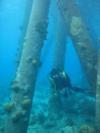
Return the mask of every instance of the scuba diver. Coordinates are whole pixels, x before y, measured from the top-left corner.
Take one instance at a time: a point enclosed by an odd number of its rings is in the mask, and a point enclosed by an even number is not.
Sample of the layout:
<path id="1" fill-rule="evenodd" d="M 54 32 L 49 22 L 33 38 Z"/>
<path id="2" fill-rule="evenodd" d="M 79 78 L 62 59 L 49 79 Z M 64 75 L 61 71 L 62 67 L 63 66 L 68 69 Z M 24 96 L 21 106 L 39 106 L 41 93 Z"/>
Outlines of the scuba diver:
<path id="1" fill-rule="evenodd" d="M 54 90 L 53 90 L 55 94 L 60 93 L 64 94 L 65 96 L 69 96 L 70 93 L 73 92 L 86 93 L 84 89 L 77 87 L 72 86 L 71 81 L 69 77 L 65 71 L 61 69 L 57 68 L 53 68 L 51 72 L 50 73 L 49 77 L 51 85 Z"/>

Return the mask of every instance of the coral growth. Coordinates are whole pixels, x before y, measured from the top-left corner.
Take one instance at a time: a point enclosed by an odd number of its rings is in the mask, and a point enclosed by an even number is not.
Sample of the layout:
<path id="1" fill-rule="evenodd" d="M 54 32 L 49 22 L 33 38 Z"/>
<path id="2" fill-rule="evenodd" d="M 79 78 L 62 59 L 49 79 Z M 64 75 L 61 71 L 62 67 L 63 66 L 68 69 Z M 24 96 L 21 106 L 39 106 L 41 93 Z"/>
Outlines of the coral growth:
<path id="1" fill-rule="evenodd" d="M 74 36 L 75 36 L 79 35 L 82 31 L 82 21 L 80 17 L 73 16 L 72 19 L 70 27 L 70 33 Z"/>
<path id="2" fill-rule="evenodd" d="M 26 109 L 30 106 L 31 103 L 31 99 L 27 98 L 23 100 L 22 102 L 22 106 L 25 110 Z"/>
<path id="3" fill-rule="evenodd" d="M 9 103 L 5 103 L 4 106 L 4 110 L 7 112 L 11 112 L 13 110 L 14 106 L 14 104 L 10 102 Z"/>
<path id="4" fill-rule="evenodd" d="M 61 130 L 61 133 L 77 133 L 76 130 L 76 128 L 75 127 L 67 126 L 65 127 Z"/>
<path id="5" fill-rule="evenodd" d="M 24 114 L 25 116 L 25 111 L 19 110 L 20 111 L 16 111 L 12 116 L 12 121 L 16 123 L 17 122 L 22 118 L 23 118 Z"/>
<path id="6" fill-rule="evenodd" d="M 37 67 L 40 67 L 42 64 L 39 60 L 35 59 L 33 59 L 32 62 L 33 65 Z"/>
<path id="7" fill-rule="evenodd" d="M 91 127 L 87 125 L 82 125 L 79 130 L 79 133 L 95 133 L 95 132 L 94 128 Z"/>
<path id="8" fill-rule="evenodd" d="M 38 63 L 38 60 L 34 59 L 33 61 L 32 59 L 32 64 L 35 65 L 39 64 Z"/>
<path id="9" fill-rule="evenodd" d="M 20 86 L 19 86 L 17 81 L 15 81 L 13 82 L 11 87 L 14 92 L 18 93 L 20 89 Z"/>
<path id="10" fill-rule="evenodd" d="M 39 22 L 35 25 L 35 29 L 41 36 L 41 38 L 46 38 L 47 30 L 46 29 L 48 22 L 47 21 L 43 21 L 43 20 Z"/>

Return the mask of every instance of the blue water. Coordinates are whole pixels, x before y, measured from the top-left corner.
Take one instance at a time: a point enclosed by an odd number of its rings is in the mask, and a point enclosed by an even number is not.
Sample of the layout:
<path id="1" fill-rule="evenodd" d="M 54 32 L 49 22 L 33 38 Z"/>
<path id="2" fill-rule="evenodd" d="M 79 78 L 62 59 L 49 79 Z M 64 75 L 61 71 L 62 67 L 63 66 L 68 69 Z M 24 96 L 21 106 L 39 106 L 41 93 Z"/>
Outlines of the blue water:
<path id="1" fill-rule="evenodd" d="M 9 96 L 9 91 L 10 85 L 15 76 L 16 72 L 19 62 L 21 54 L 22 47 L 21 42 L 26 29 L 30 11 L 31 7 L 31 0 L 30 1 L 30 2 L 26 0 L 1 0 L 0 3 L 0 97 L 4 102 Z M 55 39 L 55 34 L 56 16 L 58 12 L 55 2 L 51 2 L 53 3 L 50 10 L 49 17 L 48 33 L 47 37 L 41 56 L 41 62 L 43 62 L 42 67 L 40 68 L 37 80 L 35 96 L 34 97 L 34 104 L 39 104 L 37 105 L 39 106 L 35 105 L 38 109 L 38 113 L 40 111 L 45 111 L 47 114 L 47 110 L 46 106 L 44 109 L 43 104 L 47 105 L 48 97 L 46 97 L 47 94 L 49 97 L 50 89 L 50 84 L 48 80 L 48 75 L 52 67 L 53 54 L 53 50 L 49 50 L 54 48 L 53 47 Z M 84 89 L 88 88 L 88 83 L 83 71 L 82 67 L 80 63 L 79 58 L 76 52 L 71 39 L 70 36 L 66 35 L 66 50 L 65 67 L 65 71 L 67 72 L 71 79 L 72 85 L 80 87 Z M 82 16 L 84 19 L 87 25 L 89 31 L 94 42 L 96 48 L 98 48 L 98 41 L 100 37 L 100 0 L 76 0 L 76 1 L 80 8 Z M 68 103 L 70 104 L 74 104 L 73 101 Z M 82 95 L 84 99 L 84 97 L 86 96 Z M 0 99 L 0 103 L 2 103 L 1 101 Z M 44 96 L 44 101 L 43 99 Z"/>

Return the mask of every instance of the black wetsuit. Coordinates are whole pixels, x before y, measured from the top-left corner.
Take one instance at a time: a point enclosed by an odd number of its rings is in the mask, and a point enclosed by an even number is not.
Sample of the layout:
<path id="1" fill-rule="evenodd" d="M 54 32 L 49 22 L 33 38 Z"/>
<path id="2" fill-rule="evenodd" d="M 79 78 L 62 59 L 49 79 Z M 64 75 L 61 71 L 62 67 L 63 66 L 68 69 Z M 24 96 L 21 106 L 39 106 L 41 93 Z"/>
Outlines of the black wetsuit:
<path id="1" fill-rule="evenodd" d="M 59 69 L 52 69 L 52 71 L 50 73 L 50 80 L 52 81 L 52 85 L 55 89 L 57 91 L 62 91 L 66 89 L 65 93 L 66 91 L 67 93 L 66 94 L 71 92 L 72 91 L 81 93 L 85 93 L 85 90 L 81 88 L 77 87 L 73 87 L 71 83 L 71 81 L 68 75 L 67 76 L 67 72 L 66 74 L 63 70 Z"/>

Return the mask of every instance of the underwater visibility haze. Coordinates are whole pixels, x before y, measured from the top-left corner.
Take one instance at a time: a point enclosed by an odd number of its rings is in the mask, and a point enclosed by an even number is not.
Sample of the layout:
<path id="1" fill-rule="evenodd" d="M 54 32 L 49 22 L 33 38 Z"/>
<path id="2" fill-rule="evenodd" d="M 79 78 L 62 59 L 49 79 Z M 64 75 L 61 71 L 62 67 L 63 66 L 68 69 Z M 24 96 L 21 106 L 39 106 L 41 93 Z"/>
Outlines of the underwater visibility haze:
<path id="1" fill-rule="evenodd" d="M 1 0 L 0 3 L 0 133 L 100 133 L 100 47 L 100 4 L 100 0 L 8 0 Z"/>

